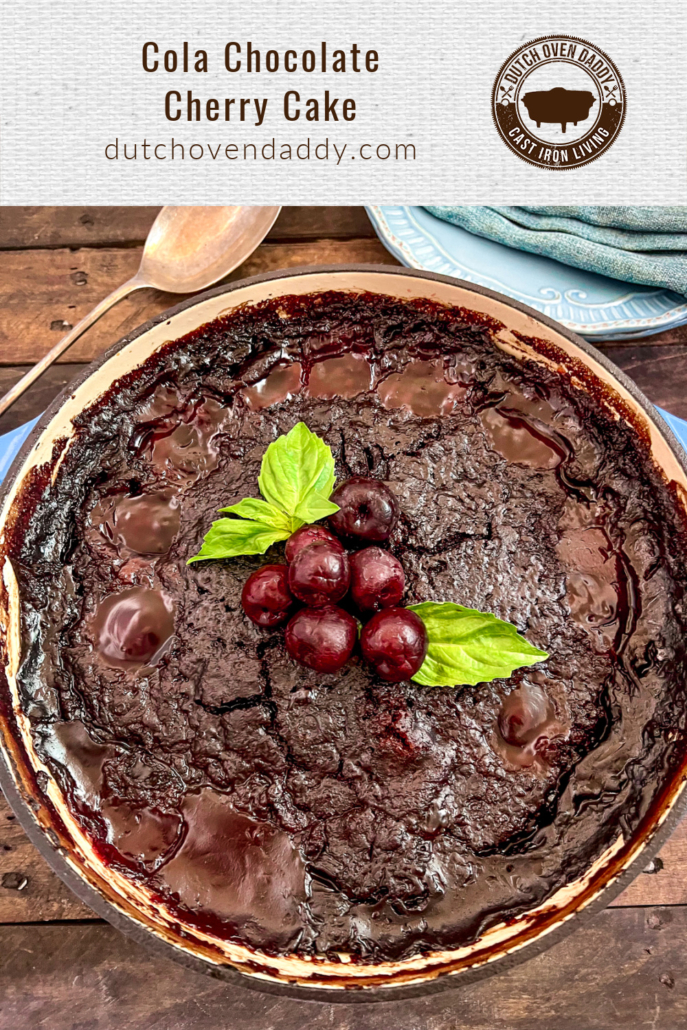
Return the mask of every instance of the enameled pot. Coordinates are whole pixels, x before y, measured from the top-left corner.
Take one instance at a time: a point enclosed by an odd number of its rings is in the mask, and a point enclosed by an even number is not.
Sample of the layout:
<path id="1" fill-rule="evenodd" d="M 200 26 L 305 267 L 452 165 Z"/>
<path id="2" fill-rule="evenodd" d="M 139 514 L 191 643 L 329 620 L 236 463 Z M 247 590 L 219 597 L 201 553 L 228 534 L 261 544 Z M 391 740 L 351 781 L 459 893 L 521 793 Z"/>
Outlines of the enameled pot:
<path id="1" fill-rule="evenodd" d="M 422 298 L 470 309 L 503 323 L 494 341 L 514 356 L 543 362 L 571 376 L 615 417 L 631 425 L 687 512 L 687 468 L 684 452 L 656 410 L 637 388 L 590 345 L 544 316 L 497 293 L 443 276 L 386 266 L 343 266 L 289 270 L 222 286 L 170 309 L 116 343 L 53 403 L 32 432 L 12 466 L 0 503 L 0 658 L 0 731 L 2 743 L 0 782 L 19 820 L 49 864 L 86 904 L 122 931 L 187 965 L 248 987 L 309 999 L 346 1002 L 383 1000 L 451 988 L 509 967 L 545 949 L 612 900 L 649 861 L 677 823 L 684 809 L 687 765 L 673 769 L 667 781 L 657 784 L 653 801 L 639 830 L 628 840 L 621 832 L 585 873 L 520 918 L 492 927 L 470 946 L 379 965 L 292 956 L 274 959 L 185 925 L 139 885 L 104 864 L 71 813 L 53 777 L 34 749 L 27 717 L 21 708 L 16 678 L 21 659 L 22 631 L 17 581 L 2 548 L 14 526 L 20 496 L 33 480 L 53 474 L 75 430 L 71 420 L 95 403 L 116 382 L 163 346 L 236 307 L 286 295 L 315 293 L 327 290 L 367 291 L 405 299 Z"/>

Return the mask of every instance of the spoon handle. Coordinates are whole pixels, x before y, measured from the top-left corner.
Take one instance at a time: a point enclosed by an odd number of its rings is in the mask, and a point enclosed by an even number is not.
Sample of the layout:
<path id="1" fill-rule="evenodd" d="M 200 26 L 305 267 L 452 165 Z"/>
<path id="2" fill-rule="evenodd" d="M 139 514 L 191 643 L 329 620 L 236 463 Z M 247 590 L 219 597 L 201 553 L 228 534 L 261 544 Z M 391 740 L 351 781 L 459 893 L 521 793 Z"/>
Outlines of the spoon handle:
<path id="1" fill-rule="evenodd" d="M 52 347 L 50 351 L 31 368 L 0 400 L 0 416 L 9 409 L 16 400 L 20 397 L 67 348 L 116 303 L 135 290 L 145 287 L 149 284 L 134 276 L 111 293 L 98 304 L 63 337 Z"/>

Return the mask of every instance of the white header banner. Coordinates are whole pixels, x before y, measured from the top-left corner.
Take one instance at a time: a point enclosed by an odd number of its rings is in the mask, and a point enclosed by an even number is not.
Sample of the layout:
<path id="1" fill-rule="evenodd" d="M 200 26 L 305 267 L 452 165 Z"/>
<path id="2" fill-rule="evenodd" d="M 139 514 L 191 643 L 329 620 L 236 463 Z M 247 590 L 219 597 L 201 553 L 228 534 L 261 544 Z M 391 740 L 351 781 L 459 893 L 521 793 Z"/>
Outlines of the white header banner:
<path id="1" fill-rule="evenodd" d="M 31 0 L 3 8 L 1 37 L 0 202 L 7 204 L 422 203 L 687 204 L 687 102 L 682 84 L 687 27 L 683 0 L 670 0 L 654 7 L 634 2 L 579 0 L 574 5 L 546 2 L 359 0 L 333 5 L 317 0 L 260 0 L 251 4 L 200 0 L 194 5 L 113 0 L 83 0 L 77 5 Z"/>

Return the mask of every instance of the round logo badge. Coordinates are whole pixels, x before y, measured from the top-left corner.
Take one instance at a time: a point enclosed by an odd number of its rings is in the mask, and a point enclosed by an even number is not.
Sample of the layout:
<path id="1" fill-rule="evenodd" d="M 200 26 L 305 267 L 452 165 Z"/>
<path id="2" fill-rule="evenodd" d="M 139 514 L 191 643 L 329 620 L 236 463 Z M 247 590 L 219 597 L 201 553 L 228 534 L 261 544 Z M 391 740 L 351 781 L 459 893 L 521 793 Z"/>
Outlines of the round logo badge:
<path id="1" fill-rule="evenodd" d="M 612 145 L 623 125 L 626 103 L 625 88 L 617 68 L 605 52 L 585 40 L 574 37 L 552 35 L 533 40 L 518 48 L 502 66 L 495 81 L 492 97 L 493 116 L 500 135 L 511 150 L 528 163 L 551 170 L 563 170 L 578 167 L 597 159 Z"/>

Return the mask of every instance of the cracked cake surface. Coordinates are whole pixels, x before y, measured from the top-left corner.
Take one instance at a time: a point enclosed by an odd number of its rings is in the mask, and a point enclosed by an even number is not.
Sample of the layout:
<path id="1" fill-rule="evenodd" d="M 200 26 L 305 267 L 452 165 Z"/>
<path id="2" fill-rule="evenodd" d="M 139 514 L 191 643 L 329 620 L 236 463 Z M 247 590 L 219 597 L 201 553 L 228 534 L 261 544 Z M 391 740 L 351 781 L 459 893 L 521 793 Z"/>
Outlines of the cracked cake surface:
<path id="1" fill-rule="evenodd" d="M 472 313 L 431 303 L 333 292 L 247 306 L 165 346 L 77 420 L 78 430 L 52 485 L 8 546 L 21 590 L 26 654 L 18 681 L 37 747 L 101 855 L 193 924 L 271 954 L 350 954 L 363 963 L 398 959 L 471 942 L 487 927 L 534 907 L 585 869 L 618 834 L 638 827 L 657 785 L 682 754 L 685 702 L 683 527 L 675 500 L 648 457 L 641 436 L 558 370 L 512 357 L 494 343 L 495 324 Z M 406 570 L 405 603 L 452 600 L 511 622 L 550 658 L 505 680 L 455 689 L 384 683 L 357 656 L 338 673 L 320 674 L 294 663 L 284 650 L 282 629 L 263 630 L 245 618 L 239 598 L 248 575 L 267 562 L 284 562 L 282 544 L 263 554 L 187 565 L 219 509 L 256 494 L 260 462 L 267 446 L 301 420 L 333 450 L 338 481 L 360 475 L 383 479 L 398 498 L 400 517 L 387 545 Z M 121 660 L 102 630 L 114 608 L 156 629 L 137 661 Z M 526 719 L 532 731 L 514 739 L 507 728 Z"/>

